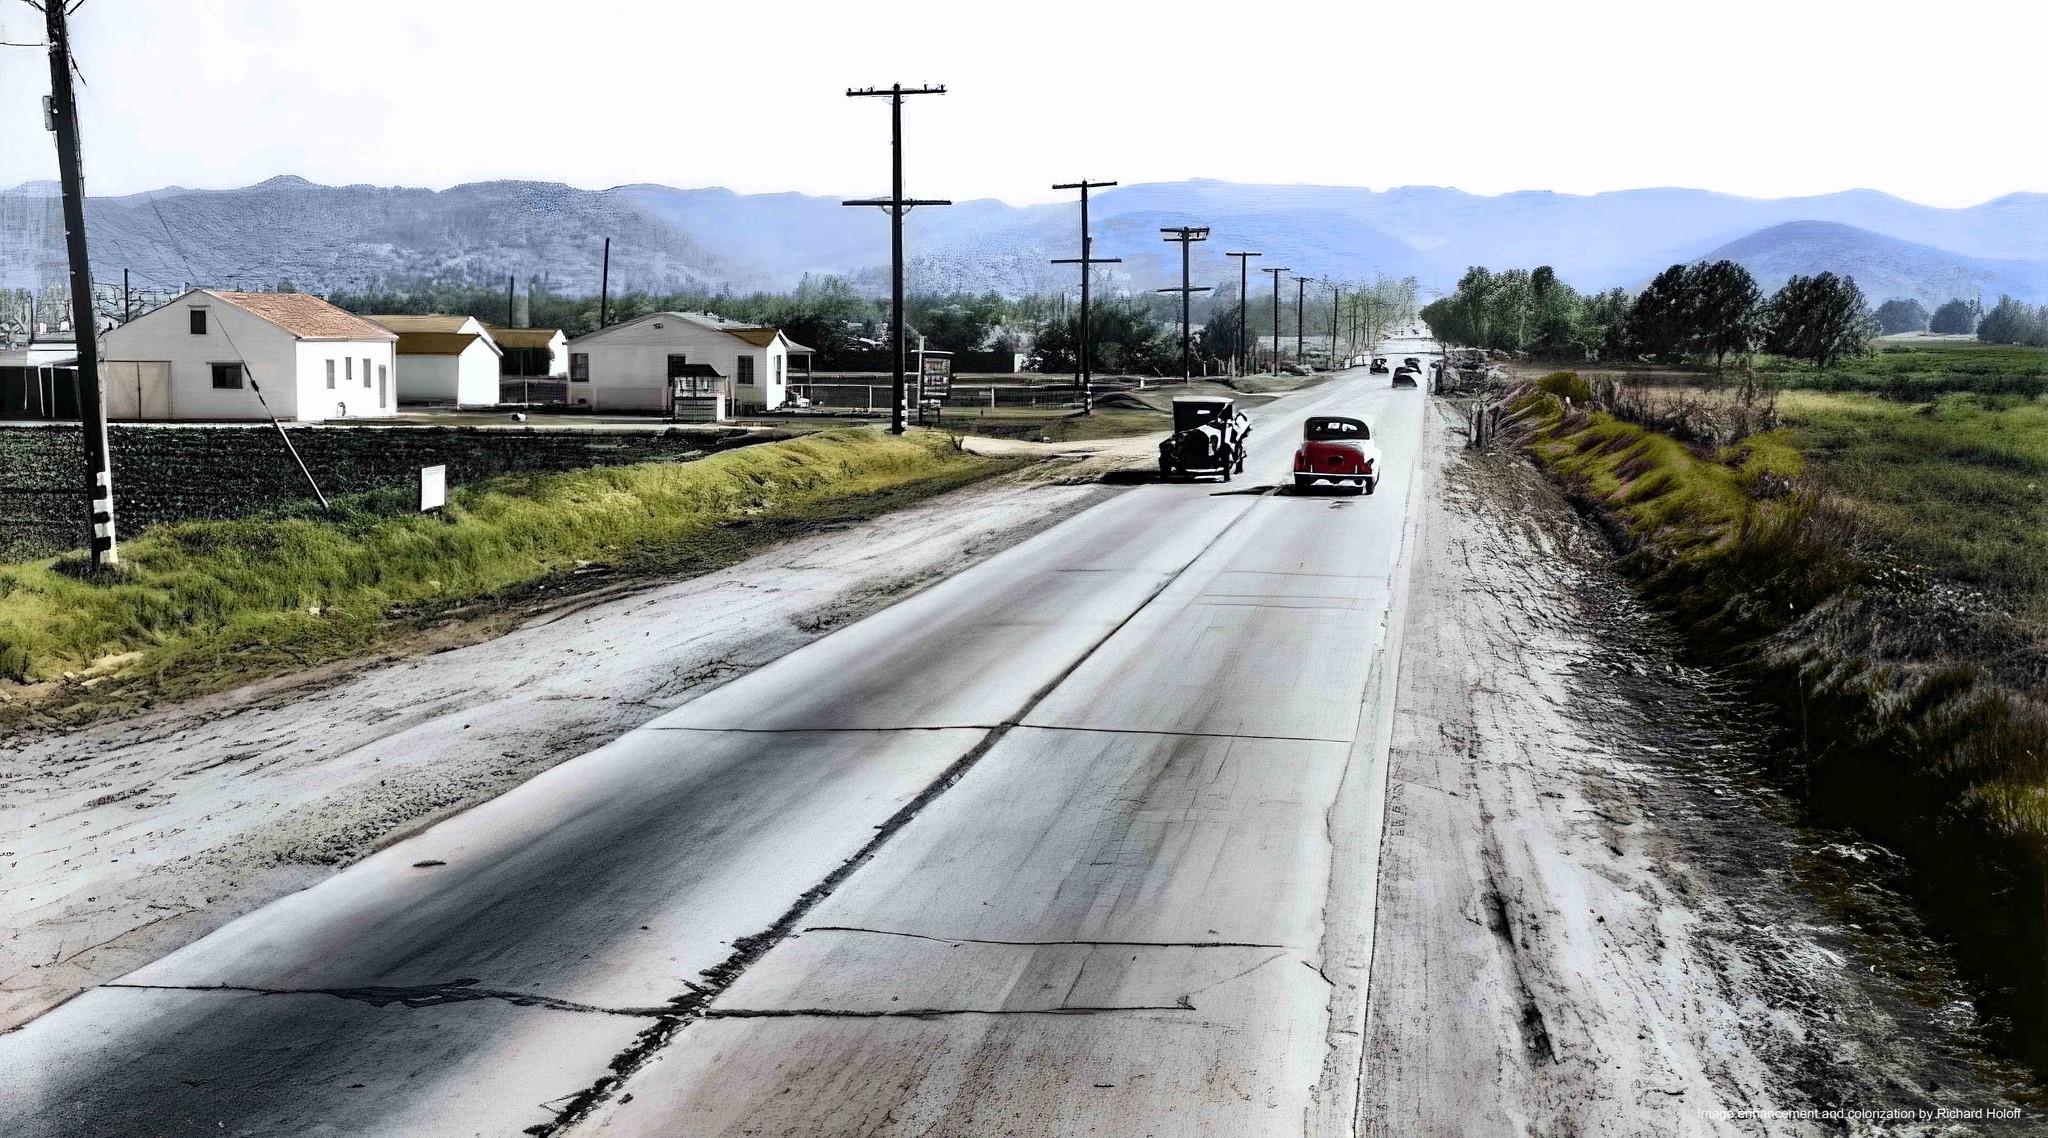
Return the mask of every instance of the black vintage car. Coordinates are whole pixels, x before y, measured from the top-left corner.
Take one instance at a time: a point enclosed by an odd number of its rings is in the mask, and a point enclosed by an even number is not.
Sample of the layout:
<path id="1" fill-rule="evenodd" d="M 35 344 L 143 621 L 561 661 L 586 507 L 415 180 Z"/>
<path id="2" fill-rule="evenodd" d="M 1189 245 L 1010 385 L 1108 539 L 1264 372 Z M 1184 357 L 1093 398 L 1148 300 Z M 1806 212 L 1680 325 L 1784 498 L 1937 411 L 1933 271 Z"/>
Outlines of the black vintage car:
<path id="1" fill-rule="evenodd" d="M 1174 428 L 1172 434 L 1159 445 L 1160 474 L 1165 478 L 1216 476 L 1228 482 L 1234 473 L 1243 473 L 1250 426 L 1248 418 L 1237 411 L 1233 399 L 1211 396 L 1186 396 L 1173 399 Z"/>
<path id="2" fill-rule="evenodd" d="M 1371 358 L 1369 369 L 1369 374 L 1382 374 L 1387 373 L 1388 369 L 1387 357 L 1375 356 Z"/>

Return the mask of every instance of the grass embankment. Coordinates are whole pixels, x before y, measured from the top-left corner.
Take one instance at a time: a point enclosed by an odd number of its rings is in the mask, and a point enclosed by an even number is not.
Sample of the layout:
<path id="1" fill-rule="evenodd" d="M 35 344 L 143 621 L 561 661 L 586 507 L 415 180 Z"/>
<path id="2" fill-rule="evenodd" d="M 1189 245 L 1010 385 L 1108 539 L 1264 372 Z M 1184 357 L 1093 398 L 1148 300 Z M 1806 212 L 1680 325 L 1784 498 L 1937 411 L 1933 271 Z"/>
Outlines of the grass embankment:
<path id="1" fill-rule="evenodd" d="M 601 575 L 599 566 L 630 574 L 691 575 L 733 563 L 768 545 L 827 525 L 867 517 L 988 475 L 1011 464 L 962 453 L 943 435 L 925 431 L 894 439 L 875 430 L 851 429 L 721 453 L 703 459 L 497 478 L 451 491 L 448 507 L 434 516 L 411 513 L 404 494 L 372 493 L 343 500 L 334 515 L 170 524 L 123 544 L 120 570 L 98 578 L 84 571 L 80 555 L 0 567 L 0 728 L 42 715 L 62 721 L 198 693 L 370 653 L 430 624 L 488 613 Z"/>
<path id="2" fill-rule="evenodd" d="M 1630 548 L 1623 566 L 1704 657 L 1752 678 L 1757 696 L 1777 711 L 1798 755 L 1792 783 L 1823 816 L 1851 824 L 1906 855 L 1916 867 L 1923 904 L 1988 995 L 1980 1005 L 2011 1048 L 2048 1072 L 2048 681 L 2042 648 L 2047 612 L 2048 404 L 2009 396 L 1950 392 L 1928 402 L 1903 403 L 1861 394 L 1794 392 L 1780 402 L 1783 426 L 1723 447 L 1687 444 L 1574 400 L 1569 410 L 1554 397 L 1575 381 L 1552 376 L 1530 447 Z"/>

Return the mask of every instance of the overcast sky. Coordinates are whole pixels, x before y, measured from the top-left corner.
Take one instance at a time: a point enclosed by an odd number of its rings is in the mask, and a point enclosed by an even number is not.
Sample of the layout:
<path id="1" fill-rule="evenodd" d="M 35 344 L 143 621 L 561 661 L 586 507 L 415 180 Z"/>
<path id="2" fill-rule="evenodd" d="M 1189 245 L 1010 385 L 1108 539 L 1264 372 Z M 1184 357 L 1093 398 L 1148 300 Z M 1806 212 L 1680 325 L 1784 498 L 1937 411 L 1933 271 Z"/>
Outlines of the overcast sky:
<path id="1" fill-rule="evenodd" d="M 2048 144 L 2032 137 L 2047 5 L 1766 0 L 1545 0 L 1126 2 L 1122 0 L 947 0 L 694 2 L 622 0 L 87 0 L 74 18 L 90 193 L 243 185 L 285 172 L 324 182 L 442 187 L 489 178 L 533 178 L 592 188 L 635 182 L 836 195 L 887 187 L 887 110 L 881 101 L 844 98 L 848 85 L 943 82 L 951 93 L 907 103 L 909 190 L 922 196 L 1053 201 L 1050 183 L 1084 176 L 1135 182 L 1195 178 L 1372 186 L 1445 185 L 1481 193 L 1689 186 L 1771 197 L 1870 187 L 1929 204 L 1961 207 L 2017 190 L 2048 191 Z M 41 51 L 0 47 L 0 186 L 56 175 L 53 148 L 40 119 L 48 67 Z M 0 0 L 0 40 L 41 40 L 41 14 L 19 0 Z"/>

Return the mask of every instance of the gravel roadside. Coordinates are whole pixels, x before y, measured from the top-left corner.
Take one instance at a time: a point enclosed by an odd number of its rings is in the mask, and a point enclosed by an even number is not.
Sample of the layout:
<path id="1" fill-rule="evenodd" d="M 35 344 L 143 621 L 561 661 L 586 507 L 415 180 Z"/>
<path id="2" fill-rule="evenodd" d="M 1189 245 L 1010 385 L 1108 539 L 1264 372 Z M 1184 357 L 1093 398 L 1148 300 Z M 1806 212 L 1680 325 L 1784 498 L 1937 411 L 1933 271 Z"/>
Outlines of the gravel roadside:
<path id="1" fill-rule="evenodd" d="M 1960 1134 L 2041 1132 L 2022 1073 L 1991 1058 L 1974 1032 L 1968 999 L 1896 893 L 1885 851 L 1808 824 L 1766 778 L 1766 733 L 1748 721 L 1735 692 L 1677 659 L 1666 636 L 1609 568 L 1611 551 L 1529 464 L 1513 454 L 1469 455 L 1441 427 L 1425 456 L 1440 492 L 1423 519 L 1394 731 L 1359 1121 L 1364 1134 Z"/>

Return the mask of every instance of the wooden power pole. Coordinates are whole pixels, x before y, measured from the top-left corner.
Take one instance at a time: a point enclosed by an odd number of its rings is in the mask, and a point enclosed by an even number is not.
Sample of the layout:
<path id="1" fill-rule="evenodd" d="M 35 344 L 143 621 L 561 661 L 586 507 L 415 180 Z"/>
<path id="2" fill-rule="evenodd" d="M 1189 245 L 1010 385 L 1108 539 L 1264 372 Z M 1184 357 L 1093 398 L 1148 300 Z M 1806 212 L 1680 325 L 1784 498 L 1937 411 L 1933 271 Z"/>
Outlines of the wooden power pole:
<path id="1" fill-rule="evenodd" d="M 45 0 L 42 6 L 46 16 L 52 91 L 48 108 L 48 123 L 57 140 L 75 341 L 78 350 L 76 370 L 85 459 L 85 477 L 91 527 L 90 554 L 93 569 L 107 569 L 118 563 L 109 441 L 97 357 L 96 328 L 85 220 L 81 155 L 64 0 Z"/>
<path id="2" fill-rule="evenodd" d="M 1155 290 L 1162 293 L 1176 293 L 1180 296 L 1181 308 L 1180 350 L 1184 385 L 1190 385 L 1192 374 L 1191 301 L 1192 293 L 1211 291 L 1211 286 L 1192 286 L 1190 282 L 1190 252 L 1192 243 L 1206 241 L 1210 231 L 1206 226 L 1161 227 L 1164 242 L 1180 244 L 1182 262 L 1181 285 L 1176 288 L 1166 288 Z"/>
<path id="3" fill-rule="evenodd" d="M 1078 378 L 1083 414 L 1092 414 L 1092 363 L 1090 355 L 1090 281 L 1093 265 L 1121 263 L 1121 258 L 1093 258 L 1088 212 L 1089 192 L 1092 188 L 1116 187 L 1118 182 L 1090 182 L 1084 178 L 1081 182 L 1053 185 L 1054 190 L 1078 189 L 1080 193 L 1081 252 L 1080 258 L 1054 259 L 1052 264 L 1077 264 L 1081 266 L 1081 286 L 1077 354 Z"/>
<path id="4" fill-rule="evenodd" d="M 907 430 L 906 367 L 904 220 L 908 210 L 917 206 L 943 206 L 952 204 L 949 200 L 905 198 L 904 193 L 902 131 L 902 109 L 904 96 L 946 93 L 944 85 L 906 88 L 899 83 L 887 88 L 848 89 L 847 97 L 885 97 L 890 99 L 892 115 L 892 190 L 890 198 L 847 201 L 842 205 L 880 207 L 892 216 L 892 310 L 893 401 L 890 432 L 899 435 Z"/>

